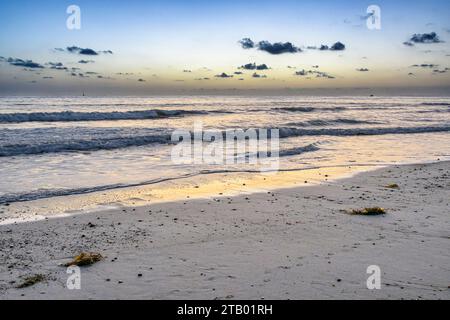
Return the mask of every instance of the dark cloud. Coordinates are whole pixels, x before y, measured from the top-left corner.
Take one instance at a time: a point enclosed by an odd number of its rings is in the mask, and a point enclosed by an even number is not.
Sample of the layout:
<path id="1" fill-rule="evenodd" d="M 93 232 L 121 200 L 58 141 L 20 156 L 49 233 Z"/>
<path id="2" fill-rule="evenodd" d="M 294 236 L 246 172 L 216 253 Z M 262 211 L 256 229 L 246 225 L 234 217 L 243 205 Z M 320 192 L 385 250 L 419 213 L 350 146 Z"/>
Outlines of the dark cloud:
<path id="1" fill-rule="evenodd" d="M 267 70 L 270 68 L 265 64 L 256 65 L 256 63 L 249 63 L 244 65 L 240 67 L 239 68 L 239 69 L 252 70 Z"/>
<path id="2" fill-rule="evenodd" d="M 233 75 L 229 75 L 224 72 L 223 73 L 216 75 L 215 76 L 215 77 L 222 78 L 229 78 L 233 77 Z"/>
<path id="3" fill-rule="evenodd" d="M 316 72 L 316 77 L 321 78 L 335 79 L 335 77 L 325 72 Z"/>
<path id="4" fill-rule="evenodd" d="M 49 62 L 46 64 L 50 65 L 50 69 L 59 70 L 64 70 L 64 71 L 68 70 L 68 68 L 64 66 L 61 62 Z"/>
<path id="5" fill-rule="evenodd" d="M 281 42 L 273 43 L 273 44 L 268 41 L 263 40 L 259 42 L 257 46 L 259 50 L 267 52 L 274 55 L 286 53 L 292 53 L 301 52 L 301 49 L 294 46 L 292 43 L 288 42 L 283 43 Z"/>
<path id="6" fill-rule="evenodd" d="M 335 51 L 340 51 L 345 50 L 345 45 L 339 41 L 335 43 L 331 46 L 330 50 Z"/>
<path id="7" fill-rule="evenodd" d="M 241 45 L 243 49 L 249 49 L 254 48 L 255 45 L 253 41 L 249 38 L 244 38 L 240 40 L 239 41 L 239 42 Z"/>
<path id="8" fill-rule="evenodd" d="M 84 64 L 93 63 L 96 61 L 92 60 L 79 60 L 78 63 L 80 64 Z"/>
<path id="9" fill-rule="evenodd" d="M 68 52 L 72 53 L 76 53 L 84 55 L 98 55 L 98 54 L 95 50 L 88 48 L 81 48 L 76 46 L 72 46 L 66 48 Z"/>
<path id="10" fill-rule="evenodd" d="M 345 50 L 345 45 L 339 41 L 330 46 L 322 44 L 320 47 L 310 46 L 307 47 L 308 49 L 324 51 L 330 50 L 331 51 L 340 51 Z"/>
<path id="11" fill-rule="evenodd" d="M 270 68 L 265 64 L 260 64 L 262 65 L 257 65 L 256 68 L 258 70 L 267 70 Z"/>
<path id="12" fill-rule="evenodd" d="M 363 72 L 367 72 L 370 70 L 367 68 L 360 68 L 355 70 L 358 70 L 356 71 Z"/>
<path id="13" fill-rule="evenodd" d="M 76 46 L 69 46 L 71 47 L 67 47 L 66 50 L 59 48 L 55 48 L 55 50 L 60 51 L 67 51 L 67 52 L 76 54 L 94 56 L 100 54 L 100 53 L 105 54 L 112 54 L 114 53 L 110 50 L 96 51 L 94 49 L 88 48 L 83 48 Z"/>
<path id="14" fill-rule="evenodd" d="M 440 74 L 448 72 L 450 69 L 448 68 L 446 68 L 441 70 L 437 69 L 433 70 L 433 73 L 438 74 Z"/>
<path id="15" fill-rule="evenodd" d="M 72 76 L 76 77 L 77 76 L 84 78 L 89 78 L 89 76 L 86 76 L 82 73 L 80 73 L 72 72 L 71 75 Z"/>
<path id="16" fill-rule="evenodd" d="M 294 75 L 299 76 L 316 75 L 317 78 L 323 78 L 334 79 L 335 77 L 325 72 L 323 72 L 316 70 L 305 70 L 303 69 L 299 71 L 296 71 Z"/>
<path id="17" fill-rule="evenodd" d="M 244 65 L 239 67 L 239 69 L 251 70 L 255 70 L 256 68 L 256 64 L 254 63 L 246 63 L 248 64 L 244 64 Z"/>
<path id="18" fill-rule="evenodd" d="M 267 76 L 266 75 L 262 75 L 258 74 L 256 72 L 252 74 L 252 77 L 255 78 L 267 78 Z"/>
<path id="19" fill-rule="evenodd" d="M 145 82 L 145 80 L 141 78 L 137 80 L 139 81 L 137 82 Z"/>
<path id="20" fill-rule="evenodd" d="M 411 66 L 413 67 L 428 68 L 435 68 L 439 66 L 435 64 L 415 64 Z"/>
<path id="21" fill-rule="evenodd" d="M 236 75 L 241 75 L 244 73 L 240 71 L 237 71 L 233 73 Z"/>
<path id="22" fill-rule="evenodd" d="M 9 58 L 6 60 L 10 65 L 24 67 L 34 69 L 40 69 L 44 68 L 44 66 L 31 60 L 24 60 L 16 58 Z"/>
<path id="23" fill-rule="evenodd" d="M 404 43 L 403 41 L 403 45 L 412 47 L 413 46 L 415 45 L 413 43 L 409 41 L 405 41 Z"/>
<path id="24" fill-rule="evenodd" d="M 437 43 L 444 42 L 440 40 L 438 36 L 435 32 L 432 32 L 430 33 L 416 34 L 412 35 L 409 41 L 415 43 Z"/>

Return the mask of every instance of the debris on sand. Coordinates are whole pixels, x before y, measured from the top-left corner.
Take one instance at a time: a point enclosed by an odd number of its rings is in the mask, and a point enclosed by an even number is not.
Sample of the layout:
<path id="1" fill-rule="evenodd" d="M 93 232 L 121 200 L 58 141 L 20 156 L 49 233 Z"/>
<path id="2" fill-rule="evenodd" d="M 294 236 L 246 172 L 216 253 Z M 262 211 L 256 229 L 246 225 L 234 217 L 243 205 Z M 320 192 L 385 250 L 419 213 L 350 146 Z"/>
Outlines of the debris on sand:
<path id="1" fill-rule="evenodd" d="M 395 189 L 399 189 L 399 185 L 395 183 L 391 183 L 393 184 L 386 185 L 385 188 Z"/>
<path id="2" fill-rule="evenodd" d="M 386 214 L 386 210 L 382 208 L 378 207 L 369 207 L 371 208 L 358 209 L 354 209 L 349 212 L 350 214 L 355 215 L 379 215 Z"/>
<path id="3" fill-rule="evenodd" d="M 25 288 L 31 286 L 35 284 L 43 281 L 46 279 L 44 275 L 40 274 L 38 274 L 24 278 L 23 282 L 19 285 L 18 284 L 17 288 Z"/>
<path id="4" fill-rule="evenodd" d="M 82 252 L 82 253 L 78 255 L 70 262 L 64 265 L 66 267 L 75 265 L 78 266 L 85 266 L 93 264 L 103 259 L 102 255 L 98 253 L 86 252 Z"/>

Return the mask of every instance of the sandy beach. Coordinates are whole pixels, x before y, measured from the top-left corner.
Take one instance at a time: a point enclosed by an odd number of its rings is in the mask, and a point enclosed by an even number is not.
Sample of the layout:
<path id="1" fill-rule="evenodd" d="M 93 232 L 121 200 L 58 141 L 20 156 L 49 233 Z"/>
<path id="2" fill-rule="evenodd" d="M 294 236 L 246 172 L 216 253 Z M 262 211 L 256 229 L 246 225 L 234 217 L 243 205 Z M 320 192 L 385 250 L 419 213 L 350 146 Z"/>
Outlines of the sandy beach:
<path id="1" fill-rule="evenodd" d="M 155 203 L 46 219 L 0 226 L 0 299 L 370 299 L 450 299 L 450 293 L 450 178 L 450 162 L 393 166 L 361 173 L 349 178 L 326 181 L 320 184 L 230 196 L 221 194 L 207 198 Z M 83 251 L 100 253 L 104 259 L 90 266 L 81 267 L 81 289 L 70 290 L 65 286 L 69 275 L 62 265 Z M 372 264 L 381 268 L 381 289 L 368 290 L 366 269 Z M 347 210 L 374 206 L 384 207 L 387 213 L 379 216 L 349 215 Z M 26 277 L 42 274 L 45 280 L 25 288 L 17 288 Z M 399 188 L 386 188 L 395 182 Z M 2 214 L 9 208 L 2 205 Z"/>

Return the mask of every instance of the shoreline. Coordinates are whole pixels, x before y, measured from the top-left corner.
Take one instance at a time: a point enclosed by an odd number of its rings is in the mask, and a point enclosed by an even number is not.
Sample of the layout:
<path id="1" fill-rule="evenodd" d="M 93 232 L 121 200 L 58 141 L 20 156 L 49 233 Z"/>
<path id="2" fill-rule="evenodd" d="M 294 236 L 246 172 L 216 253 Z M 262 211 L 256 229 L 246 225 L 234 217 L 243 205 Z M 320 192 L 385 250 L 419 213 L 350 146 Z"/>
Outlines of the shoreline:
<path id="1" fill-rule="evenodd" d="M 175 202 L 187 200 L 210 199 L 216 197 L 236 196 L 296 187 L 302 187 L 323 184 L 348 178 L 360 173 L 375 170 L 389 165 L 383 164 L 353 164 L 349 165 L 336 165 L 312 167 L 295 169 L 281 169 L 273 172 L 263 173 L 256 171 L 240 171 L 208 172 L 184 176 L 152 183 L 146 183 L 84 193 L 47 197 L 39 199 L 13 202 L 6 204 L 0 204 L 0 215 L 6 211 L 7 215 L 0 217 L 0 225 L 4 225 L 37 221 L 49 218 L 56 218 L 95 212 L 107 211 L 112 209 L 135 208 L 160 203 Z M 25 213 L 35 211 L 33 216 Z"/>
<path id="2" fill-rule="evenodd" d="M 425 164 L 393 165 L 322 183 L 233 195 L 153 203 L 143 206 L 125 207 L 23 223 L 0 225 L 2 249 L 0 268 L 0 299 L 20 298 L 47 299 L 116 299 L 212 299 L 217 298 L 240 299 L 327 299 L 350 298 L 373 299 L 383 298 L 398 299 L 450 299 L 450 256 L 448 249 L 449 233 L 450 161 Z M 88 267 L 82 267 L 81 291 L 65 289 L 66 269 L 60 265 L 82 251 L 100 252 L 106 259 Z M 367 290 L 366 285 L 366 268 L 370 265 L 380 265 L 382 290 Z M 385 216 L 367 217 L 347 215 L 343 210 L 382 205 L 388 212 Z M 15 289 L 22 276 L 45 274 L 46 281 L 24 289 Z M 394 182 L 401 186 L 398 190 L 383 187 Z"/>

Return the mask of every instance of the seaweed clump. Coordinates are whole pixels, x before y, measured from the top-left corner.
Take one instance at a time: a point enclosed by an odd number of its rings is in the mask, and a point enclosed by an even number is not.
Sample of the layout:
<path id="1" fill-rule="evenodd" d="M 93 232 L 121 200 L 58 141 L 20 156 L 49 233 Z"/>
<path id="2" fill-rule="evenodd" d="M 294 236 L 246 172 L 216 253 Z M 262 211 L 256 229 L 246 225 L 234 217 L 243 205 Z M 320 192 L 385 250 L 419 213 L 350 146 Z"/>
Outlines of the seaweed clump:
<path id="1" fill-rule="evenodd" d="M 41 282 L 45 280 L 45 276 L 41 274 L 38 274 L 24 278 L 23 282 L 19 285 L 18 284 L 17 288 L 25 288 L 33 285 L 37 283 Z"/>
<path id="2" fill-rule="evenodd" d="M 83 252 L 78 255 L 70 262 L 65 264 L 66 267 L 75 265 L 78 266 L 84 266 L 91 265 L 103 259 L 102 255 L 98 253 L 87 252 Z"/>
<path id="3" fill-rule="evenodd" d="M 385 188 L 395 189 L 399 189 L 399 185 L 395 183 L 391 183 L 393 184 L 386 185 Z"/>
<path id="4" fill-rule="evenodd" d="M 350 214 L 355 215 L 370 215 L 368 216 L 375 215 L 379 215 L 386 214 L 386 210 L 382 208 L 378 207 L 369 207 L 371 208 L 355 209 L 351 210 L 350 213 Z"/>

